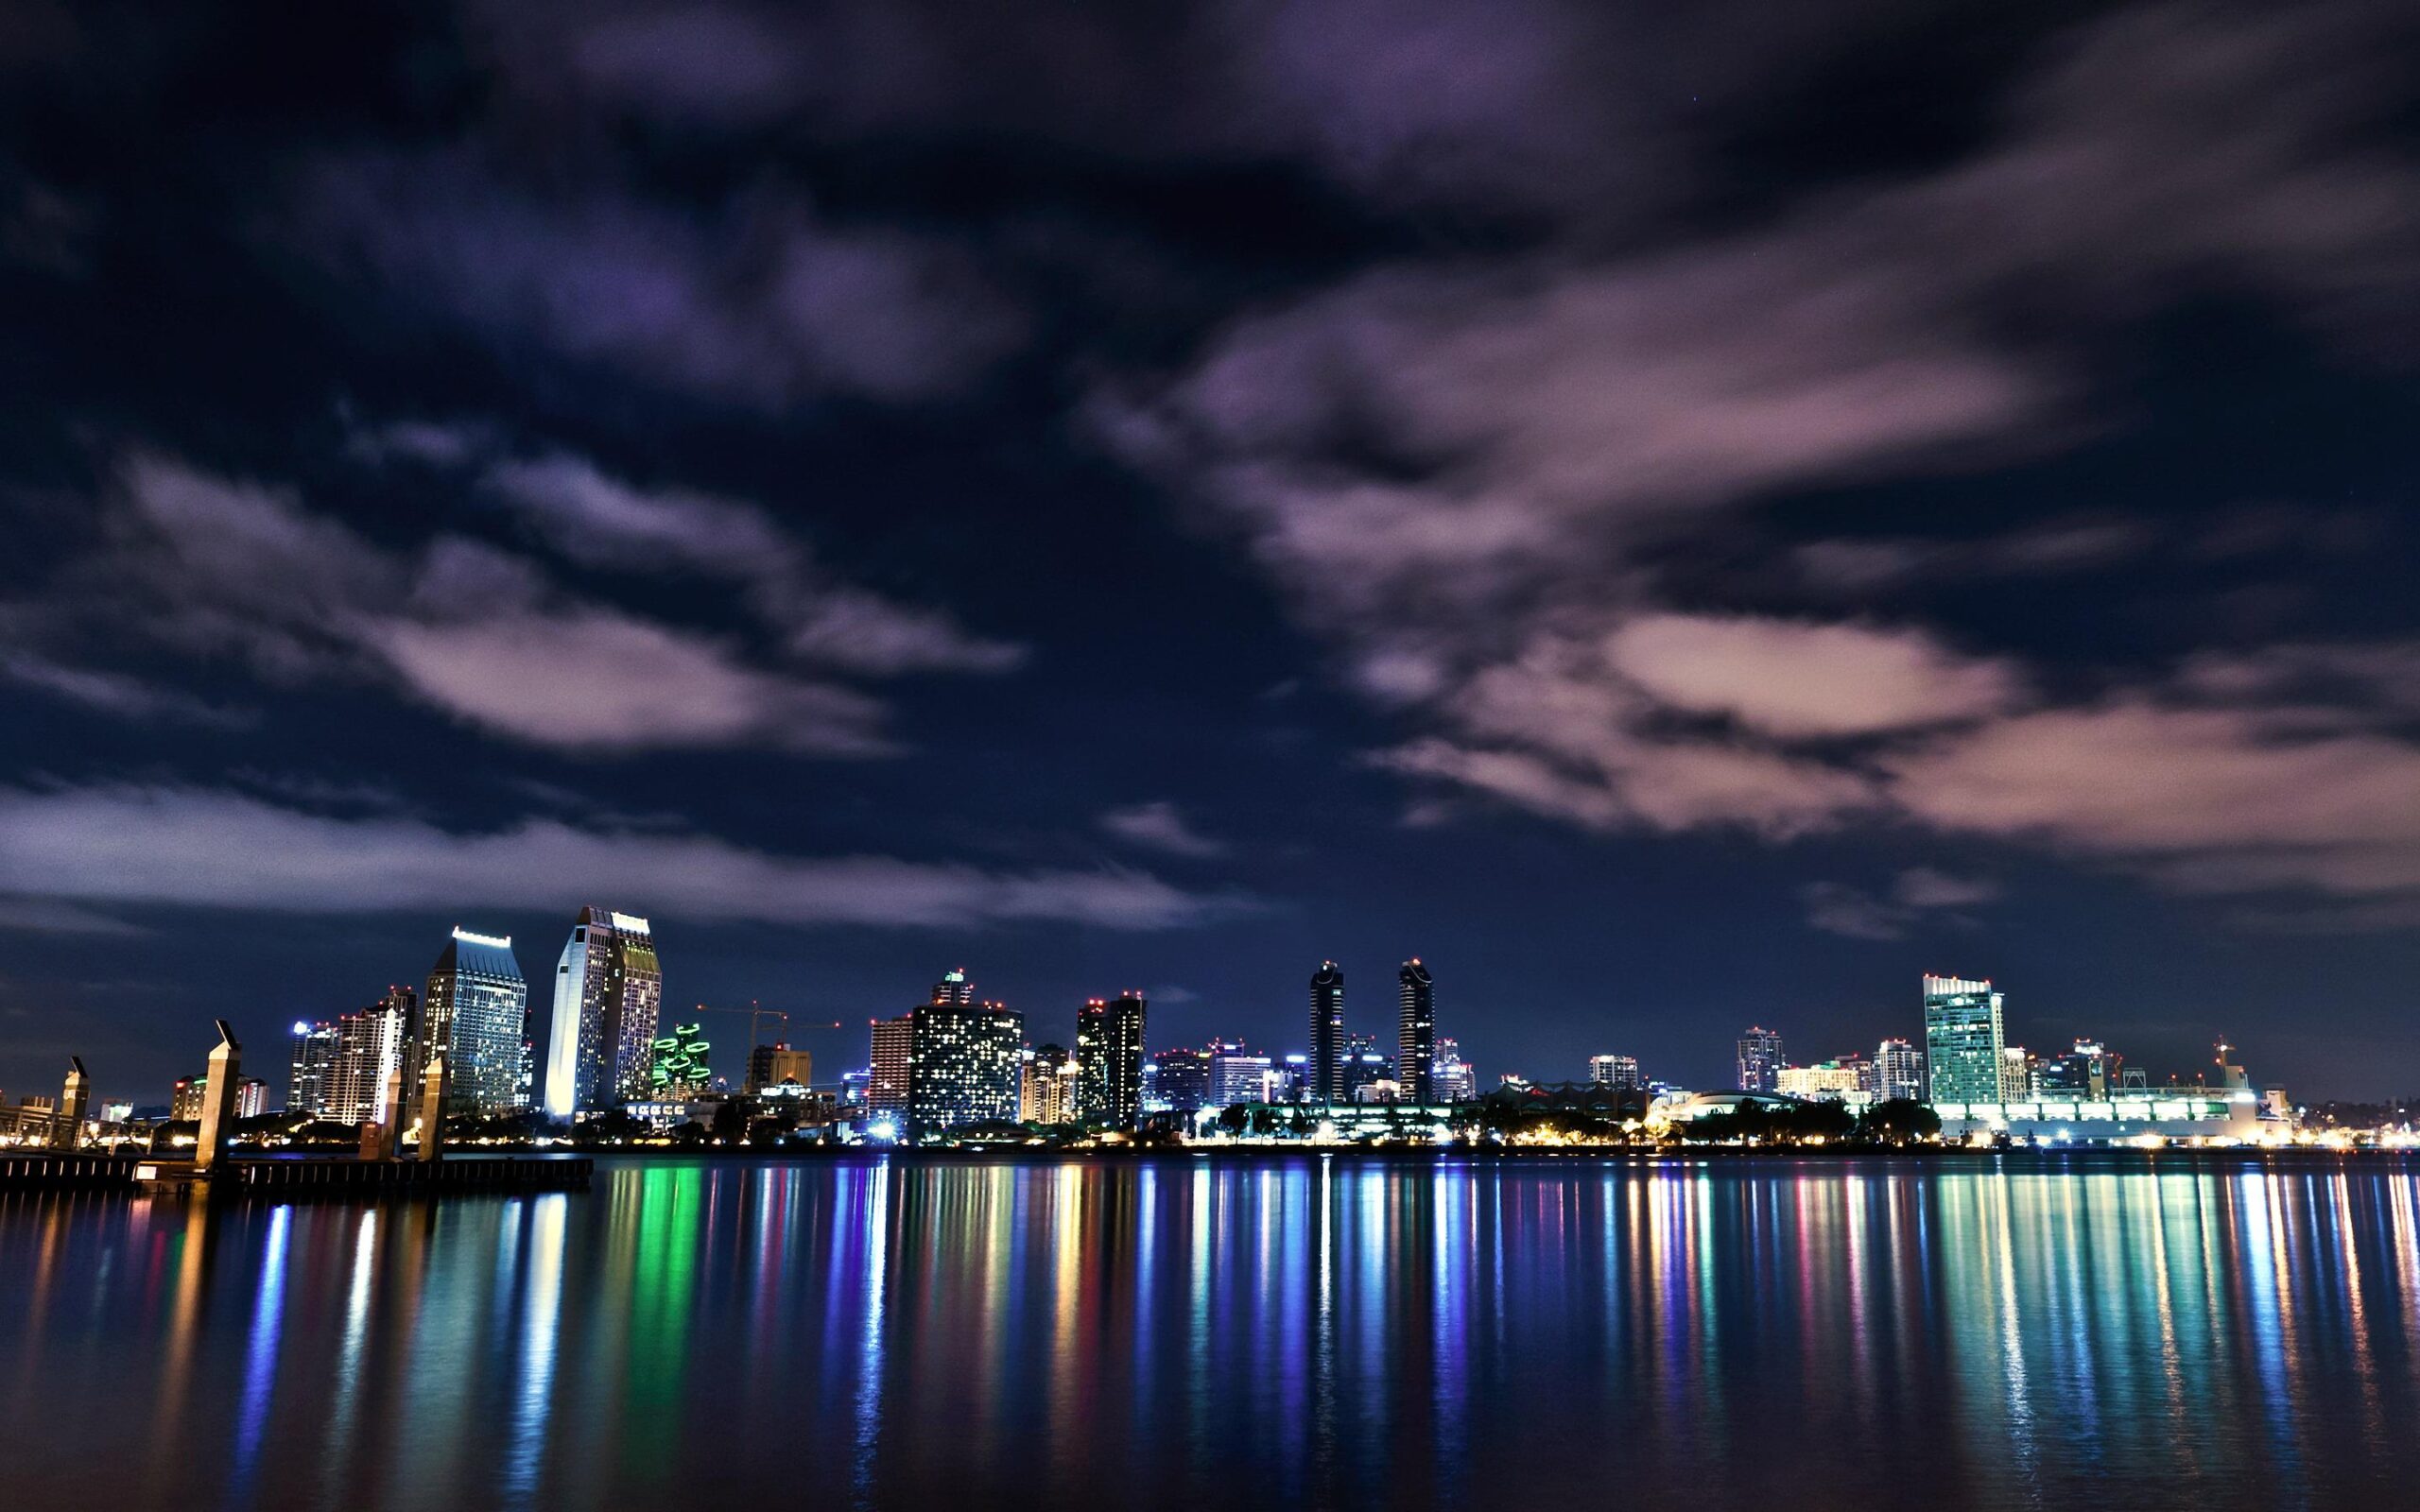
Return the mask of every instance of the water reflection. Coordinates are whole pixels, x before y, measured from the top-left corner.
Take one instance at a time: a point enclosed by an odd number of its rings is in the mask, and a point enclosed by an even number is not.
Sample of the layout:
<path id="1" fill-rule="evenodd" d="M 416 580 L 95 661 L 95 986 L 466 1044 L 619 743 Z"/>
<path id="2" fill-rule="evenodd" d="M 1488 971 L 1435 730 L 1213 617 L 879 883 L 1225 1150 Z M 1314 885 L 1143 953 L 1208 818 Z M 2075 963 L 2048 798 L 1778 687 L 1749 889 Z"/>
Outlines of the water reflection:
<path id="1" fill-rule="evenodd" d="M 698 1496 L 813 1498 L 864 1505 L 1421 1505 L 1525 1497 L 1599 1502 L 1616 1486 L 1719 1505 L 2044 1506 L 2157 1486 L 2160 1501 L 2221 1508 L 2396 1499 L 2420 1464 L 2404 1423 L 2420 1403 L 2420 1179 L 2404 1164 L 2082 1160 L 2071 1165 L 1714 1161 L 1387 1164 L 1312 1159 L 1080 1164 L 634 1164 L 602 1171 L 593 1193 L 357 1208 L 59 1196 L 0 1198 L 0 1407 L 9 1490 L 154 1505 L 604 1507 Z"/>

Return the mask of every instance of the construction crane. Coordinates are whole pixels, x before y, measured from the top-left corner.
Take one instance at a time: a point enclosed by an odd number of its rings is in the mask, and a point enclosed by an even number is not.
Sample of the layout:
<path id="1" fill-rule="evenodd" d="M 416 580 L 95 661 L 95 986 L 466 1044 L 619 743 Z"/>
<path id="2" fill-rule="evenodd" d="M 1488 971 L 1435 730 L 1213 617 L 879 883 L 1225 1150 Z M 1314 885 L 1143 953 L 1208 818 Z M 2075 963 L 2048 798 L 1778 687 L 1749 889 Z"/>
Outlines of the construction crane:
<path id="1" fill-rule="evenodd" d="M 747 1065 L 752 1066 L 760 1037 L 761 1022 L 769 1017 L 787 1026 L 791 1022 L 790 1015 L 783 1010 L 763 1008 L 757 1000 L 752 1000 L 747 1007 L 723 1007 L 700 1004 L 695 1005 L 695 1011 L 700 1014 L 714 1012 L 750 1016 L 751 1022 L 751 1037 Z M 802 1024 L 797 1027 L 809 1030 L 838 1029 L 844 1026 L 839 1022 L 827 1023 Z"/>

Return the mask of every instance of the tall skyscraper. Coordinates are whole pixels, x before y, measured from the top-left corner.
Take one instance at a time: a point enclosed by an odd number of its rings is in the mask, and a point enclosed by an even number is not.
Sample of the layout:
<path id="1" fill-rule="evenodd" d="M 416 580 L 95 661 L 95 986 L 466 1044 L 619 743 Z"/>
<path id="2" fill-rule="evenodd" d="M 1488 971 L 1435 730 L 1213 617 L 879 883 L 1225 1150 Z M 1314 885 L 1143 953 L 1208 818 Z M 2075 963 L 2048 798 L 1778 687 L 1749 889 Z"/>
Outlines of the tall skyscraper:
<path id="1" fill-rule="evenodd" d="M 1310 1009 L 1311 1032 L 1305 1100 L 1314 1103 L 1341 1103 L 1349 1101 L 1345 1081 L 1344 1052 L 1344 975 L 1334 961 L 1323 961 L 1310 981 Z"/>
<path id="2" fill-rule="evenodd" d="M 1417 957 L 1404 963 L 1399 971 L 1400 1016 L 1395 1073 L 1402 1101 L 1418 1104 L 1437 1102 L 1435 1074 L 1436 1037 L 1432 975 Z"/>
<path id="3" fill-rule="evenodd" d="M 596 907 L 583 907 L 560 959 L 555 985 L 546 1077 L 545 1110 L 556 1118 L 612 1108 L 625 1100 L 646 1098 L 662 997 L 662 972 L 648 919 Z"/>
<path id="4" fill-rule="evenodd" d="M 908 1120 L 913 1040 L 913 1013 L 873 1024 L 870 1077 L 867 1085 L 866 1105 L 869 1123 L 890 1122 L 897 1133 L 905 1134 Z"/>
<path id="5" fill-rule="evenodd" d="M 1925 1090 L 1925 1055 L 1901 1037 L 1881 1040 L 1872 1064 L 1873 1092 L 1877 1100 L 1922 1100 Z"/>
<path id="6" fill-rule="evenodd" d="M 925 1139 L 965 1125 L 1015 1122 L 1019 1117 L 1024 1024 L 1022 1015 L 996 1004 L 935 1003 L 917 1006 L 910 1015 L 908 1133 L 911 1139 Z"/>
<path id="7" fill-rule="evenodd" d="M 336 1022 L 298 1021 L 294 1023 L 287 1108 L 290 1113 L 320 1119 L 331 1118 L 335 1068 L 340 1039 L 340 1030 Z"/>
<path id="8" fill-rule="evenodd" d="M 386 1105 L 387 1079 L 391 1070 L 407 1069 L 419 1008 L 418 996 L 410 987 L 391 986 L 386 995 L 371 1007 L 338 1016 L 336 1055 L 330 1071 L 327 1118 L 349 1124 L 388 1121 L 389 1110 Z"/>
<path id="9" fill-rule="evenodd" d="M 1590 1080 L 1593 1084 L 1614 1090 L 1643 1090 L 1645 1083 L 1638 1061 L 1633 1057 L 1608 1054 L 1591 1057 L 1589 1060 Z"/>
<path id="10" fill-rule="evenodd" d="M 970 1005 L 976 1002 L 975 988 L 963 968 L 950 970 L 934 987 L 929 1001 L 936 1005 Z"/>
<path id="11" fill-rule="evenodd" d="M 1786 1063 L 1782 1038 L 1778 1031 L 1752 1026 L 1737 1040 L 1737 1089 L 1744 1091 L 1772 1094 L 1777 1092 L 1779 1072 Z"/>
<path id="12" fill-rule="evenodd" d="M 2001 1085 L 2005 1047 L 2003 1018 L 2004 994 L 1994 989 L 1989 980 L 1968 980 L 1926 974 L 1922 980 L 1928 1101 L 1994 1104 L 2003 1101 Z"/>
<path id="13" fill-rule="evenodd" d="M 1108 1129 L 1132 1130 L 1139 1125 L 1142 1109 L 1146 1002 L 1141 993 L 1130 991 L 1109 1001 L 1090 1000 L 1080 1012 L 1077 1057 L 1080 1068 L 1080 1122 Z"/>
<path id="14" fill-rule="evenodd" d="M 527 985 L 511 951 L 510 937 L 475 934 L 456 926 L 428 976 L 417 1060 L 424 1067 L 433 1054 L 443 1054 L 450 1074 L 446 1110 L 449 1115 L 504 1116 L 526 1110 L 529 1105 L 531 1043 Z"/>

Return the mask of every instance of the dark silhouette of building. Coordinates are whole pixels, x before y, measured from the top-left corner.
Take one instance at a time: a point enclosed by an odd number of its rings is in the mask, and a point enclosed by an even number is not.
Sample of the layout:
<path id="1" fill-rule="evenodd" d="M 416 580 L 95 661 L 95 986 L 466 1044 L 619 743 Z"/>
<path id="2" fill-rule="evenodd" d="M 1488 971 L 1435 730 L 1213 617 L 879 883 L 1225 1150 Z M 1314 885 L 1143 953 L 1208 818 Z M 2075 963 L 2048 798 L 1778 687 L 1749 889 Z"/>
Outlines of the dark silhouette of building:
<path id="1" fill-rule="evenodd" d="M 1349 1100 L 1344 1065 L 1344 975 L 1334 961 L 1323 961 L 1310 981 L 1310 1039 L 1305 1101 L 1317 1103 L 1341 1103 Z"/>
<path id="2" fill-rule="evenodd" d="M 1436 1028 L 1431 973 L 1417 957 L 1404 963 L 1399 971 L 1400 1019 L 1395 1074 L 1402 1101 L 1424 1105 L 1437 1101 L 1435 1070 L 1436 1055 Z"/>
<path id="3" fill-rule="evenodd" d="M 1080 1013 L 1077 1056 L 1080 1071 L 1080 1118 L 1082 1123 L 1107 1129 L 1131 1131 L 1139 1125 L 1142 1108 L 1146 1002 L 1141 993 L 1130 991 L 1113 1000 L 1090 1000 Z"/>

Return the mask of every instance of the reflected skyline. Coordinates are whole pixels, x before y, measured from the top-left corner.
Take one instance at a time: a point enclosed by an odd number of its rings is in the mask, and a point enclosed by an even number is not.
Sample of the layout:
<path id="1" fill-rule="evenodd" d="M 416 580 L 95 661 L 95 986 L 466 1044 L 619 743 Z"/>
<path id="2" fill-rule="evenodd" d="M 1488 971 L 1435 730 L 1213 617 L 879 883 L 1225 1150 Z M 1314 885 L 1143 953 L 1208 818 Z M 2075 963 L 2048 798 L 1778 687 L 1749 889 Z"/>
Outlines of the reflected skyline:
<path id="1" fill-rule="evenodd" d="M 368 1208 L 51 1197 L 0 1198 L 0 1333 L 17 1489 L 217 1506 L 606 1506 L 712 1486 L 876 1506 L 1039 1504 L 1144 1487 L 1156 1505 L 1231 1505 L 1239 1491 L 1313 1505 L 1452 1504 L 1515 1482 L 1536 1496 L 1588 1496 L 1609 1477 L 1733 1505 L 1782 1497 L 1883 1505 L 2029 1506 L 2144 1483 L 2222 1508 L 2349 1498 L 2404 1483 L 2420 1454 L 2386 1431 L 2420 1404 L 2420 1228 L 2413 1171 L 2401 1163 L 1644 1162 L 1615 1160 L 1493 1166 L 1295 1159 L 1267 1161 L 609 1163 L 592 1193 Z"/>

